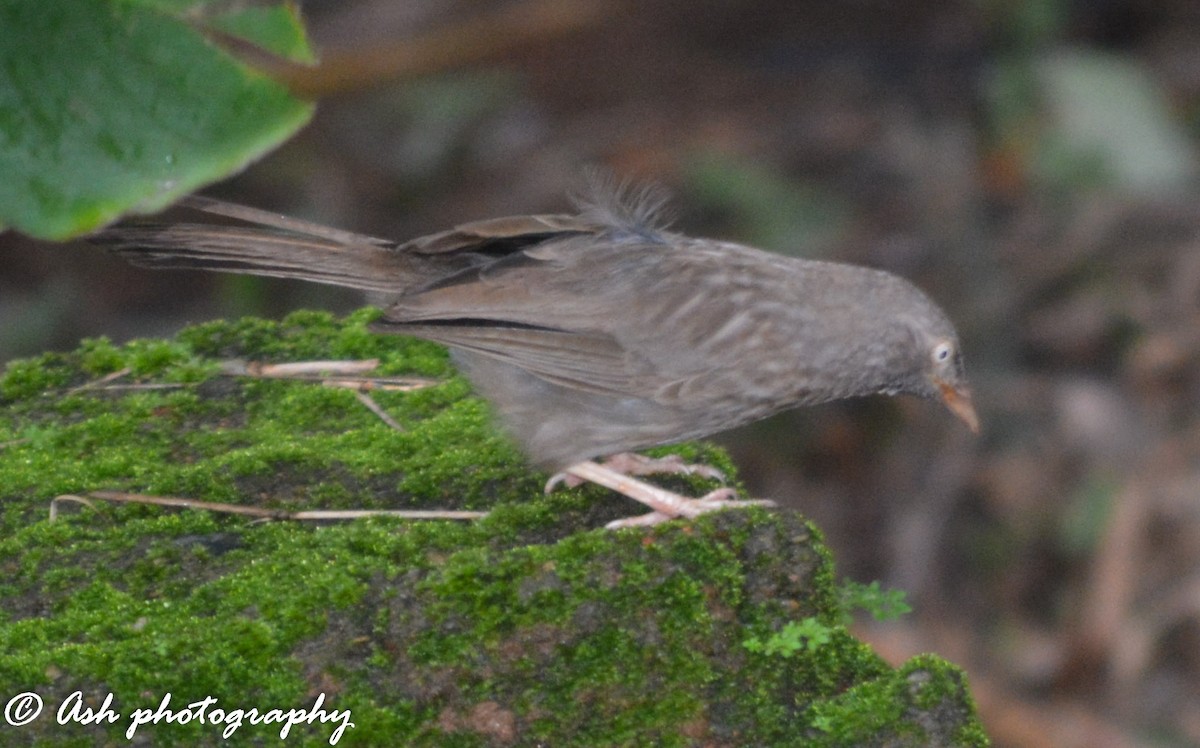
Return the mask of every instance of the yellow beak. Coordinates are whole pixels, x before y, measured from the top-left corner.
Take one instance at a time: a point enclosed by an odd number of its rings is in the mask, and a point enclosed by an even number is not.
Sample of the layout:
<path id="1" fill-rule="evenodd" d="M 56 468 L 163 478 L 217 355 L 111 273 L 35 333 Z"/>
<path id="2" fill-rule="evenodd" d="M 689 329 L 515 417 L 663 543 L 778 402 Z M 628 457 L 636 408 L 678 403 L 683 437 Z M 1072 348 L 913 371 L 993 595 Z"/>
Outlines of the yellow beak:
<path id="1" fill-rule="evenodd" d="M 978 434 L 980 429 L 979 420 L 973 405 L 970 391 L 962 387 L 955 387 L 935 377 L 934 381 L 940 391 L 944 403 L 952 413 L 961 419 L 974 434 Z"/>

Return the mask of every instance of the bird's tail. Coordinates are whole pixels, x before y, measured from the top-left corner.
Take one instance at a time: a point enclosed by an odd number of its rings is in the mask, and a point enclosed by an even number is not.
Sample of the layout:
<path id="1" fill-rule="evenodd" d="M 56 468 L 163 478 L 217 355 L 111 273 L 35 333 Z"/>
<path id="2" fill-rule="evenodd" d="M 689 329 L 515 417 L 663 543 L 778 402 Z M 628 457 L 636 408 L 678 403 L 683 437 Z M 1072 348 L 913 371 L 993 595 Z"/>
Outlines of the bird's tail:
<path id="1" fill-rule="evenodd" d="M 88 241 L 105 246 L 135 265 L 152 268 L 196 269 L 298 279 L 371 291 L 398 293 L 427 282 L 437 275 L 426 259 L 397 249 L 395 243 L 208 198 L 192 196 L 182 201 L 181 205 L 207 213 L 238 219 L 252 225 L 182 224 L 126 224 L 105 229 L 89 237 Z"/>

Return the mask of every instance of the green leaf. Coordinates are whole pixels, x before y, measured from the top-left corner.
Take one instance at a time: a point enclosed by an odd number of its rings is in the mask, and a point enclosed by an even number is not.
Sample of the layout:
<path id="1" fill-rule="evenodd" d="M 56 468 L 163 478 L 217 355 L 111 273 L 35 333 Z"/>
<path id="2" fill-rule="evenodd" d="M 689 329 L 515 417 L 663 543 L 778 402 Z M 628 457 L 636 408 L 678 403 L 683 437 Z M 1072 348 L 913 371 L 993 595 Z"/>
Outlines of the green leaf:
<path id="1" fill-rule="evenodd" d="M 302 21 L 294 4 L 287 3 L 273 7 L 258 7 L 240 8 L 211 18 L 212 26 L 226 33 L 256 45 L 267 51 L 294 62 L 309 64 L 315 63 L 316 59 L 305 39 Z"/>
<path id="2" fill-rule="evenodd" d="M 201 186 L 239 170 L 286 139 L 311 117 L 312 105 L 292 97 L 284 87 L 221 49 L 205 35 L 215 28 L 296 60 L 310 55 L 292 5 L 280 6 L 294 18 L 290 40 L 278 13 L 206 14 L 209 4 L 176 0 L 0 0 L 0 175 L 0 223 L 41 238 L 62 239 L 92 230 L 132 210 L 151 213 Z"/>
<path id="3" fill-rule="evenodd" d="M 802 650 L 813 653 L 832 640 L 833 630 L 814 617 L 809 617 L 796 621 L 789 621 L 764 641 L 755 636 L 743 641 L 742 646 L 751 652 L 786 658 L 790 658 Z"/>
<path id="4" fill-rule="evenodd" d="M 847 619 L 844 623 L 849 624 L 850 614 L 854 609 L 863 609 L 877 621 L 888 621 L 895 620 L 911 612 L 911 608 L 907 602 L 906 593 L 898 589 L 883 589 L 877 580 L 865 585 L 846 578 L 840 588 L 842 607 Z"/>

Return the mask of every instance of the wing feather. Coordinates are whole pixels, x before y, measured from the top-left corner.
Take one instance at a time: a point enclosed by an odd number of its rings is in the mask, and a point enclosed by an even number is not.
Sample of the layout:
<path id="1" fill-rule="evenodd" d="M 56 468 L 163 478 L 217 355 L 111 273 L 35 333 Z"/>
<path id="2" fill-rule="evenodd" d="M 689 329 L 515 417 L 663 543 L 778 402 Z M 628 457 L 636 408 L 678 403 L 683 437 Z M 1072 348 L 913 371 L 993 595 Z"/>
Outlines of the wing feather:
<path id="1" fill-rule="evenodd" d="M 611 394 L 626 394 L 637 389 L 638 382 L 653 371 L 649 363 L 633 356 L 610 337 L 597 334 L 580 334 L 560 330 L 477 324 L 432 325 L 428 324 L 399 324 L 384 322 L 372 326 L 378 331 L 410 335 L 481 354 L 516 366 L 550 382 L 573 389 Z"/>

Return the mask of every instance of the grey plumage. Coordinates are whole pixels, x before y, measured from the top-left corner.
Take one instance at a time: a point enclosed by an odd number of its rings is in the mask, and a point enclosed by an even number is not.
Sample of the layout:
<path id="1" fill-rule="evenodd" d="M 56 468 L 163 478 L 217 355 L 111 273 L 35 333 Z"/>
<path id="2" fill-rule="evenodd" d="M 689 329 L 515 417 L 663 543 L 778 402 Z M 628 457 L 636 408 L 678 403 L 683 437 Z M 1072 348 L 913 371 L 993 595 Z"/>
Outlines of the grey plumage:
<path id="1" fill-rule="evenodd" d="M 136 264 L 154 267 L 186 267 L 297 278 L 389 293 L 395 300 L 375 327 L 378 331 L 423 337 L 452 347 L 456 363 L 495 406 L 505 424 L 533 461 L 547 468 L 561 468 L 591 457 L 705 436 L 796 406 L 876 393 L 940 397 L 974 429 L 975 425 L 954 328 L 941 310 L 909 282 L 883 271 L 848 265 L 790 258 L 727 242 L 690 238 L 664 230 L 655 220 L 663 205 L 660 193 L 645 190 L 628 197 L 609 185 L 581 203 L 577 215 L 518 216 L 478 222 L 399 244 L 304 223 L 247 208 L 190 197 L 187 205 L 260 224 L 238 227 L 198 225 L 114 227 L 93 237 Z"/>

